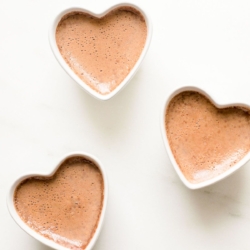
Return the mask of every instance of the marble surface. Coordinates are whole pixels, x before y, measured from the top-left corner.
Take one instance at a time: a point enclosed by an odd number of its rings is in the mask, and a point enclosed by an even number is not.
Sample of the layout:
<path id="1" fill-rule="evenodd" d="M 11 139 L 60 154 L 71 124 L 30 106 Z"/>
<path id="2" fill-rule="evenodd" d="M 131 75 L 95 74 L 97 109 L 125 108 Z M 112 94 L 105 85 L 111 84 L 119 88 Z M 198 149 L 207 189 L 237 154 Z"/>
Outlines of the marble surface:
<path id="1" fill-rule="evenodd" d="M 59 0 L 49 1 L 13 0 L 5 1 L 1 0 L 0 15 L 0 149 L 1 174 L 0 191 L 0 237 L 3 250 L 50 250 L 22 231 L 11 218 L 6 207 L 6 197 L 10 185 L 19 176 L 29 171 L 49 172 L 63 155 L 72 151 L 86 151 L 98 157 L 104 164 L 109 179 L 109 198 L 104 226 L 94 250 L 183 249 L 250 249 L 249 233 L 250 223 L 250 162 L 226 179 L 209 187 L 194 191 L 188 189 L 182 184 L 169 161 L 160 133 L 160 114 L 165 99 L 177 86 L 194 85 L 221 95 L 222 102 L 238 101 L 250 104 L 250 2 L 242 0 L 170 0 L 164 1 L 134 0 L 133 2 L 147 10 L 153 23 L 153 35 L 150 48 L 138 72 L 128 85 L 116 96 L 105 102 L 97 100 L 86 93 L 64 72 L 55 59 L 50 49 L 48 39 L 48 30 L 53 18 L 61 8 L 78 5 L 98 11 L 103 10 L 118 2 L 111 0 L 101 1 Z"/>

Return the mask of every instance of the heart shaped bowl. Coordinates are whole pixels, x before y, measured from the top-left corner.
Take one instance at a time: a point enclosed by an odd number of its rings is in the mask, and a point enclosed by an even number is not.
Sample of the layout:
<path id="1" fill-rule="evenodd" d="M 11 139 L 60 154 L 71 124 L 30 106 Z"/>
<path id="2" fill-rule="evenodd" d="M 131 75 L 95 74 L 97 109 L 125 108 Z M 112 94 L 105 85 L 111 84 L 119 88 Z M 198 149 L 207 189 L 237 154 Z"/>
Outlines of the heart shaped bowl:
<path id="1" fill-rule="evenodd" d="M 152 31 L 152 25 L 148 15 L 146 12 L 136 5 L 131 3 L 119 3 L 104 11 L 100 13 L 96 13 L 92 11 L 85 9 L 81 7 L 72 7 L 64 10 L 59 13 L 55 18 L 49 30 L 49 39 L 51 48 L 54 55 L 57 60 L 62 67 L 81 87 L 91 95 L 96 98 L 100 100 L 108 100 L 119 92 L 131 79 L 135 74 L 144 58 L 149 47 L 151 41 Z M 65 61 L 58 48 L 56 41 L 56 31 L 59 23 L 65 16 L 71 13 L 78 13 L 89 14 L 89 15 L 99 19 L 105 16 L 112 11 L 119 8 L 131 8 L 140 13 L 143 17 L 145 21 L 147 30 L 147 34 L 145 44 L 139 57 L 135 64 L 132 68 L 127 75 L 117 87 L 108 93 L 102 94 L 93 89 L 76 74 Z"/>
<path id="2" fill-rule="evenodd" d="M 161 127 L 162 135 L 167 153 L 172 164 L 176 172 L 182 181 L 188 188 L 193 189 L 198 189 L 215 183 L 225 178 L 233 173 L 246 163 L 250 158 L 250 148 L 242 158 L 230 165 L 228 165 L 226 171 L 219 172 L 212 177 L 211 176 L 206 179 L 206 171 L 203 172 L 205 178 L 203 181 L 197 182 L 191 180 L 184 175 L 183 171 L 177 161 L 176 157 L 175 157 L 171 147 L 167 131 L 170 127 L 166 125 L 166 114 L 170 104 L 173 99 L 179 94 L 185 92 L 196 92 L 202 96 L 212 104 L 216 108 L 221 112 L 226 108 L 236 108 L 242 110 L 250 117 L 250 106 L 239 102 L 234 102 L 225 104 L 219 103 L 219 96 L 215 96 L 215 93 L 213 96 L 199 88 L 192 86 L 186 86 L 175 90 L 167 97 L 164 103 L 162 112 L 161 117 Z M 195 159 L 199 157 L 197 154 L 192 155 L 193 151 L 192 150 L 197 148 L 201 148 L 203 146 L 201 144 L 197 145 L 193 144 L 192 149 L 188 148 L 184 148 L 182 143 L 178 143 L 176 148 L 180 148 L 183 150 L 180 152 L 185 152 L 185 154 L 191 154 Z M 172 128 L 178 127 L 182 129 L 181 133 L 185 132 L 181 126 L 185 125 L 179 125 L 182 121 L 178 118 L 177 125 L 173 126 L 172 124 Z M 193 136 L 189 137 L 188 143 L 184 145 L 185 147 L 190 141 L 197 142 L 194 133 Z M 211 162 L 208 156 L 210 152 L 206 152 L 206 153 L 202 155 L 206 161 Z M 172 131 L 171 131 L 177 138 L 184 137 Z M 250 139 L 248 135 L 248 142 L 248 146 L 250 143 Z M 186 166 L 184 167 L 188 168 L 187 164 L 191 164 L 185 162 Z M 211 144 L 210 146 L 214 147 L 215 144 Z M 229 132 L 229 139 L 231 134 Z M 175 103 L 176 107 L 178 105 Z M 175 116 L 171 116 L 172 118 Z M 217 169 L 216 167 L 213 169 Z"/>
<path id="3" fill-rule="evenodd" d="M 98 237 L 103 224 L 107 203 L 108 193 L 108 189 L 107 178 L 103 166 L 97 158 L 87 153 L 83 152 L 73 152 L 63 157 L 55 167 L 53 171 L 47 174 L 31 173 L 26 174 L 17 179 L 10 187 L 9 192 L 7 196 L 7 206 L 11 216 L 18 225 L 27 233 L 42 243 L 54 249 L 61 250 L 67 250 L 73 248 L 66 246 L 66 247 L 59 244 L 50 239 L 43 236 L 34 230 L 23 221 L 19 215 L 15 207 L 15 202 L 14 200 L 15 196 L 15 192 L 17 188 L 23 181 L 32 177 L 38 177 L 45 178 L 52 177 L 56 172 L 61 165 L 67 160 L 73 157 L 79 157 L 84 159 L 93 163 L 97 166 L 100 171 L 102 175 L 103 183 L 103 198 L 102 209 L 99 217 L 97 226 L 93 234 L 86 247 L 80 249 L 88 250 L 92 249 Z M 62 210 L 65 207 L 61 206 Z"/>

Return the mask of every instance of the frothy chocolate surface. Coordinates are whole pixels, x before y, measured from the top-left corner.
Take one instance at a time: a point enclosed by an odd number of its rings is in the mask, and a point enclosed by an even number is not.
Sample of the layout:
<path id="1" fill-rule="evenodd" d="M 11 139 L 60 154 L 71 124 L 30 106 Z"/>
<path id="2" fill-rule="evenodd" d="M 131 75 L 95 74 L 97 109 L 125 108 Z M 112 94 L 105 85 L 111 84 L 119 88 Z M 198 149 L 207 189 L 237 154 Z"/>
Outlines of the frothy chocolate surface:
<path id="1" fill-rule="evenodd" d="M 103 193 L 104 185 L 102 175 L 98 167 L 93 163 L 81 157 L 74 157 L 67 160 L 62 164 L 53 177 L 49 178 L 33 177 L 25 180 L 18 186 L 15 193 L 14 201 L 17 212 L 25 223 L 40 234 L 62 245 L 71 249 L 85 249 L 94 234 L 98 224 L 103 204 Z"/>
<path id="2" fill-rule="evenodd" d="M 99 19 L 85 13 L 75 12 L 68 14 L 62 18 L 58 25 L 56 32 L 56 42 L 62 56 L 70 67 L 86 84 L 99 93 L 104 95 L 109 93 L 115 89 L 124 79 L 129 73 L 139 58 L 145 44 L 147 33 L 146 23 L 141 13 L 130 7 L 121 7 L 112 11 L 104 17 Z"/>
<path id="3" fill-rule="evenodd" d="M 216 108 L 209 100 L 199 93 L 190 91 L 186 91 L 179 94 L 172 99 L 167 109 L 165 117 L 165 124 L 168 140 L 174 157 L 185 177 L 192 183 L 198 183 L 212 178 L 228 170 L 245 156 L 250 150 L 250 114 L 249 110 L 242 109 L 238 107 L 232 107 L 221 109 Z"/>

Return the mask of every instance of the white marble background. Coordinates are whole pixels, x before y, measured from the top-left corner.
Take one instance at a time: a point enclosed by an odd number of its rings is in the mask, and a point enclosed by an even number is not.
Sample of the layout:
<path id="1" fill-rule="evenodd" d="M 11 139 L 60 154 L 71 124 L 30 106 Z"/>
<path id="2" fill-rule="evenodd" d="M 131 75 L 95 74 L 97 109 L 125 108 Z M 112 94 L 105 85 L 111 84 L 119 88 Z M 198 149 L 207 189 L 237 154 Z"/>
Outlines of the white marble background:
<path id="1" fill-rule="evenodd" d="M 246 0 L 136 0 L 132 1 L 148 11 L 151 17 L 154 28 L 152 42 L 147 55 L 136 76 L 117 96 L 106 102 L 98 101 L 86 93 L 64 72 L 55 59 L 50 49 L 48 39 L 48 30 L 54 15 L 63 8 L 72 5 L 78 5 L 98 11 L 103 10 L 118 2 L 111 0 L 84 1 L 80 0 L 7 0 L 0 0 L 0 168 L 1 172 L 0 191 L 0 234 L 1 250 L 49 250 L 20 229 L 11 218 L 6 207 L 6 197 L 10 184 L 23 173 L 32 171 L 49 172 L 64 154 L 73 151 L 83 150 L 95 155 L 104 163 L 109 178 L 109 199 L 104 227 L 93 250 L 212 249 L 250 249 L 249 233 L 250 229 L 250 162 L 232 176 L 212 186 L 196 191 L 189 190 L 182 184 L 171 165 L 164 147 L 160 131 L 160 114 L 164 100 L 171 91 L 179 86 L 191 84 L 220 95 L 222 102 L 238 101 L 250 104 L 250 2 Z"/>

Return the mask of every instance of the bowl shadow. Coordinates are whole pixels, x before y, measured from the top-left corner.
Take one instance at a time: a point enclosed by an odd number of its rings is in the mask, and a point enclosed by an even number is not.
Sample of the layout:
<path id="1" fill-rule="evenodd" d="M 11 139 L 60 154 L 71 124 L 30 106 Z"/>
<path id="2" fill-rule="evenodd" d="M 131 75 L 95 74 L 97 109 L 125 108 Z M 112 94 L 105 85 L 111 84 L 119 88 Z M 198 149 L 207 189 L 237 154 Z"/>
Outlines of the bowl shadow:
<path id="1" fill-rule="evenodd" d="M 198 190 L 188 190 L 187 194 L 189 199 L 189 202 L 192 203 L 192 207 L 195 211 L 196 216 L 198 216 L 202 223 L 214 227 L 219 224 L 226 220 L 234 218 L 239 218 L 242 216 L 240 208 L 241 203 L 242 203 L 241 199 L 240 194 L 244 189 L 244 182 L 248 182 L 247 181 L 246 169 L 242 168 L 230 176 L 229 176 L 223 180 L 212 185 Z"/>

